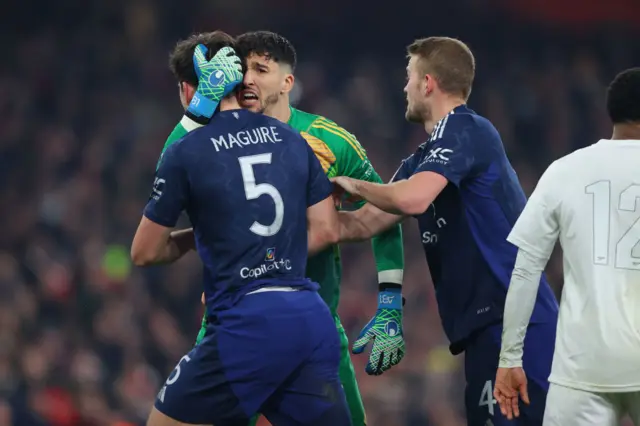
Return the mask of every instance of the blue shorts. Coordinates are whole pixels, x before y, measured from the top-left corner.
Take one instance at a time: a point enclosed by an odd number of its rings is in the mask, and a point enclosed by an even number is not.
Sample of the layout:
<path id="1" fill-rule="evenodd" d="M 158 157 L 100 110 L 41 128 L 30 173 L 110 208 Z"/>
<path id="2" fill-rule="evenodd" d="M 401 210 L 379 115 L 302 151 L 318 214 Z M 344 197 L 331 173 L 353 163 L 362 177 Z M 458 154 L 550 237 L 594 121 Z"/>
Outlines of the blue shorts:
<path id="1" fill-rule="evenodd" d="M 529 396 L 531 404 L 527 405 L 520 403 L 520 417 L 516 420 L 509 421 L 501 414 L 499 406 L 493 396 L 493 387 L 498 366 L 501 342 L 502 325 L 494 325 L 480 331 L 469 342 L 465 349 L 465 372 L 466 382 L 465 401 L 468 426 L 484 426 L 488 425 L 501 426 L 538 426 L 542 425 L 547 393 L 549 385 L 548 380 L 550 374 L 555 342 L 556 322 L 545 323 L 532 324 L 528 327 L 524 347 L 523 367 L 527 375 Z"/>
<path id="2" fill-rule="evenodd" d="M 155 405 L 157 410 L 178 421 L 193 424 L 213 424 L 217 426 L 246 426 L 253 415 L 260 412 L 274 425 L 323 425 L 350 426 L 350 417 L 343 389 L 339 380 L 340 344 L 334 321 L 326 305 L 316 292 L 303 290 L 290 292 L 270 291 L 246 295 L 234 307 L 211 318 L 204 339 L 180 361 L 158 394 Z"/>

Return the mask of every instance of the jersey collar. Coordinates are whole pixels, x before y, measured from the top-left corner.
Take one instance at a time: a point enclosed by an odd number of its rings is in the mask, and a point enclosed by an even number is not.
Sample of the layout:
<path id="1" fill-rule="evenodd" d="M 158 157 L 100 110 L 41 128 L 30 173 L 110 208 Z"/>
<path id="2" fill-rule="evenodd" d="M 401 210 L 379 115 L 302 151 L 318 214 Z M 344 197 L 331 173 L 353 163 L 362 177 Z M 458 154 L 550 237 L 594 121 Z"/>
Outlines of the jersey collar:
<path id="1" fill-rule="evenodd" d="M 451 113 L 459 114 L 463 113 L 472 114 L 476 115 L 475 111 L 471 110 L 466 104 L 462 104 L 453 109 Z"/>
<path id="2" fill-rule="evenodd" d="M 450 115 L 455 114 L 471 114 L 476 115 L 475 111 L 471 110 L 465 103 L 456 107 L 447 114 L 440 120 L 435 124 L 434 128 L 429 136 L 429 137 L 425 143 L 425 145 L 433 141 L 439 137 L 441 137 L 441 131 L 447 120 Z"/>
<path id="3" fill-rule="evenodd" d="M 290 105 L 289 104 L 290 115 L 289 120 L 288 118 L 287 124 L 291 126 L 291 123 L 294 118 L 295 113 L 295 109 Z"/>

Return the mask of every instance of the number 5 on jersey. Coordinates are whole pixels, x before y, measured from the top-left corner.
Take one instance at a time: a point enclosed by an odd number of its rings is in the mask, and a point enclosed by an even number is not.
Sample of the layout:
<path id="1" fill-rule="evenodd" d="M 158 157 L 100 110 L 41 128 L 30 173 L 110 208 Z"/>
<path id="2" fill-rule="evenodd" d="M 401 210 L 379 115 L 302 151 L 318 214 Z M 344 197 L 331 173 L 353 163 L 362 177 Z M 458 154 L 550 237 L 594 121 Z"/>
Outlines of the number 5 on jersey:
<path id="1" fill-rule="evenodd" d="M 593 216 L 594 220 L 593 227 L 593 260 L 596 265 L 609 265 L 610 238 L 619 238 L 615 248 L 615 256 L 614 267 L 624 269 L 640 270 L 640 256 L 634 256 L 634 249 L 640 251 L 637 246 L 640 242 L 640 217 L 636 218 L 629 228 L 624 231 L 621 237 L 611 235 L 611 221 L 611 181 L 599 181 L 589 185 L 585 189 L 586 193 L 592 195 L 593 201 Z M 637 211 L 637 203 L 640 196 L 640 185 L 634 183 L 620 193 L 616 205 L 615 214 L 629 214 Z"/>
<path id="2" fill-rule="evenodd" d="M 253 200 L 257 199 L 262 195 L 266 195 L 272 198 L 275 206 L 275 216 L 273 222 L 269 225 L 262 224 L 256 221 L 251 225 L 250 230 L 259 236 L 266 237 L 275 235 L 280 229 L 283 223 L 284 209 L 284 203 L 281 195 L 277 189 L 272 185 L 267 183 L 256 184 L 254 170 L 254 166 L 260 164 L 271 164 L 272 154 L 270 153 L 240 157 L 238 159 L 240 166 L 243 180 L 245 195 L 247 200 Z"/>

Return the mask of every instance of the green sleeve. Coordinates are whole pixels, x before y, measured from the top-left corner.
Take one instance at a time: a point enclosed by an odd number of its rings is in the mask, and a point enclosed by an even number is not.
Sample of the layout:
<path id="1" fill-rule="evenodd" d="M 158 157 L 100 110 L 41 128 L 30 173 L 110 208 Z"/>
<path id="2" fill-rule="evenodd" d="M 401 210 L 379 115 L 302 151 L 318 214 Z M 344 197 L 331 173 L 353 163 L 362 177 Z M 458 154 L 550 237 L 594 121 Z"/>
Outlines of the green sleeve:
<path id="1" fill-rule="evenodd" d="M 178 123 L 170 134 L 165 143 L 159 158 L 157 166 L 158 167 L 163 154 L 169 146 L 183 137 L 188 133 L 193 130 L 202 125 L 200 125 L 192 121 L 188 118 L 185 115 L 182 120 Z"/>
<path id="2" fill-rule="evenodd" d="M 172 144 L 183 137 L 188 133 L 187 131 L 181 122 L 175 126 L 175 127 L 167 139 L 163 148 L 162 152 L 164 153 L 165 150 Z"/>
<path id="3" fill-rule="evenodd" d="M 400 223 L 372 239 L 372 247 L 378 273 L 378 279 L 380 283 L 402 283 L 404 263 L 402 229 Z M 382 184 L 381 178 L 374 169 L 366 155 L 365 151 L 355 138 L 350 133 L 344 136 L 348 143 L 340 144 L 340 152 L 336 152 L 336 161 L 339 175 Z"/>

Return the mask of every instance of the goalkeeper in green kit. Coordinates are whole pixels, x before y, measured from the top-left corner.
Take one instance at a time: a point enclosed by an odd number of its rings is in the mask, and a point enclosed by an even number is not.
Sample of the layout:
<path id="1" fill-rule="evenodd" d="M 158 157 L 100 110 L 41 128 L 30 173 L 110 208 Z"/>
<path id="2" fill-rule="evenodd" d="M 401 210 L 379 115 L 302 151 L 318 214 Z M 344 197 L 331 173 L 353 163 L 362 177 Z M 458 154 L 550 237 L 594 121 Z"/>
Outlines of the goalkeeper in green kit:
<path id="1" fill-rule="evenodd" d="M 332 121 L 320 116 L 300 111 L 289 105 L 289 94 L 294 84 L 293 72 L 296 64 L 296 51 L 288 40 L 275 33 L 260 31 L 243 34 L 236 39 L 236 51 L 247 63 L 241 87 L 237 88 L 237 95 L 242 107 L 274 117 L 298 130 L 312 148 L 329 177 L 344 176 L 381 183 L 381 179 L 371 165 L 364 150 L 355 137 Z M 354 355 L 363 352 L 368 342 L 374 342 L 366 369 L 367 374 L 378 375 L 400 362 L 405 352 L 402 328 L 402 304 L 401 288 L 404 264 L 401 228 L 397 225 L 374 239 L 372 243 L 378 274 L 380 296 L 377 313 L 361 332 L 353 347 Z M 170 59 L 171 70 L 179 82 L 181 101 L 186 110 L 186 114 L 170 135 L 164 149 L 187 133 L 207 123 L 214 113 L 219 101 L 242 77 L 237 70 L 237 57 L 225 50 L 209 60 L 198 45 L 206 46 L 209 33 L 197 35 L 178 43 Z M 320 293 L 333 314 L 341 341 L 341 359 L 339 375 L 345 391 L 354 426 L 366 425 L 364 409 L 350 357 L 347 337 L 337 314 L 340 292 L 341 264 L 339 248 L 335 246 L 308 259 L 306 275 L 320 284 Z M 204 337 L 206 318 L 203 318 L 203 326 L 198 336 L 196 344 Z M 220 90 L 211 89 L 217 84 Z"/>

